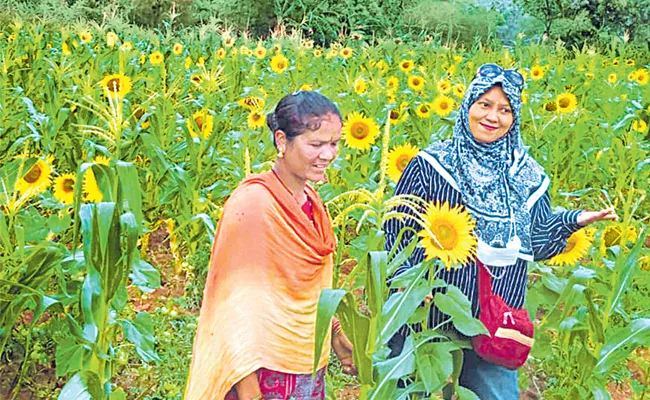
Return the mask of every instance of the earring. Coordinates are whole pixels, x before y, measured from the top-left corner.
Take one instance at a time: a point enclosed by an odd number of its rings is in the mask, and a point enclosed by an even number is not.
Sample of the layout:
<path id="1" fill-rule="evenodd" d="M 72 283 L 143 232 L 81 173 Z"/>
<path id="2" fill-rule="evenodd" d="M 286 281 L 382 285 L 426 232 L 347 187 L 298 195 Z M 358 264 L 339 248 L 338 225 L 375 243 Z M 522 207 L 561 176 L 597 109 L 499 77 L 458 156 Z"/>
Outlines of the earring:
<path id="1" fill-rule="evenodd" d="M 278 158 L 283 158 L 284 156 L 283 151 L 281 150 L 279 150 L 278 155 L 277 154 Z"/>

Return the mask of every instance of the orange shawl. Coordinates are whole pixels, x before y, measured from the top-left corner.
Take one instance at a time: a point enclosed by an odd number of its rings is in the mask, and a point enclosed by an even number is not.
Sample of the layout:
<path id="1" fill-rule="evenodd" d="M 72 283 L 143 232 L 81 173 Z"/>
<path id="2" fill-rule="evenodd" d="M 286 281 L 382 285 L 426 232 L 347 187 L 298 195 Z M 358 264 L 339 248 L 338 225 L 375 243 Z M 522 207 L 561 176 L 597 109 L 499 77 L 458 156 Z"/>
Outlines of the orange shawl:
<path id="1" fill-rule="evenodd" d="M 193 350 L 193 357 L 186 392 L 186 400 L 223 400 L 228 391 L 240 380 L 262 367 L 286 373 L 304 374 L 311 373 L 314 361 L 316 309 L 321 289 L 331 287 L 333 254 L 335 247 L 335 240 L 328 214 L 316 191 L 307 184 L 306 191 L 313 202 L 314 226 L 276 175 L 270 172 L 245 179 L 232 194 L 225 205 L 214 243 Z M 318 367 L 326 366 L 330 350 L 328 334 Z"/>

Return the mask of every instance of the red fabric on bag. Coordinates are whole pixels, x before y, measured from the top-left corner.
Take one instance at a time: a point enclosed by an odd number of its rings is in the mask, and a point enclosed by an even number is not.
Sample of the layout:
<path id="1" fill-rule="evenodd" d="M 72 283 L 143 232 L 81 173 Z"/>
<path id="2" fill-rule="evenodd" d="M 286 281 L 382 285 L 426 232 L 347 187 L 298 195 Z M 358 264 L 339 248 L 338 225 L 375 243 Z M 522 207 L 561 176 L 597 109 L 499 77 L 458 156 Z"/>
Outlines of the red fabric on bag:
<path id="1" fill-rule="evenodd" d="M 525 309 L 516 309 L 506 304 L 502 298 L 492 292 L 491 276 L 484 264 L 477 260 L 480 311 L 479 318 L 491 335 L 478 335 L 472 338 L 474 350 L 480 357 L 489 362 L 514 370 L 520 368 L 526 361 L 532 346 L 510 338 L 494 336 L 499 328 L 517 331 L 532 341 L 534 329 L 528 313 Z"/>

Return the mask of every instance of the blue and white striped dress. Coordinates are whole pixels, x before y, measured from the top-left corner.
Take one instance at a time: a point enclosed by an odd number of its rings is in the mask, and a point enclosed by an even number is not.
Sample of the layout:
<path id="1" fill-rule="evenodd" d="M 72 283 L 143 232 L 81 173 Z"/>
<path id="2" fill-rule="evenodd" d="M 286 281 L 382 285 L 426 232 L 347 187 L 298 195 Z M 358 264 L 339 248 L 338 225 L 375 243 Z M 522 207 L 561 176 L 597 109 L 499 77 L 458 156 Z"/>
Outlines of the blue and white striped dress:
<path id="1" fill-rule="evenodd" d="M 560 253 L 566 248 L 567 240 L 571 234 L 581 228 L 577 223 L 578 215 L 583 211 L 577 210 L 552 213 L 548 190 L 535 203 L 531 210 L 531 240 L 535 260 L 542 260 L 550 258 Z M 461 193 L 453 188 L 428 161 L 421 156 L 415 156 L 405 170 L 395 190 L 395 195 L 408 194 L 415 195 L 429 202 L 443 203 L 448 202 L 451 207 L 464 204 Z M 498 268 L 495 273 L 499 279 L 493 279 L 493 292 L 502 297 L 506 303 L 515 308 L 522 308 L 524 304 L 527 284 L 527 262 L 519 258 L 514 265 Z M 438 277 L 456 286 L 471 300 L 473 316 L 478 316 L 477 270 L 476 263 L 472 261 L 462 268 L 447 270 L 443 268 Z M 397 236 L 403 227 L 408 226 L 418 231 L 422 229 L 411 219 L 391 219 L 384 226 L 386 234 L 386 249 L 390 250 L 395 243 Z M 424 249 L 418 245 L 406 264 L 397 269 L 395 276 L 400 274 L 423 261 L 425 257 Z M 444 322 L 448 317 L 432 306 L 428 326 L 433 328 Z M 413 240 L 417 240 L 412 231 L 408 230 L 403 234 L 401 242 L 396 245 L 399 252 Z M 398 210 L 407 213 L 406 207 Z M 433 292 L 439 291 L 445 289 L 437 288 Z"/>

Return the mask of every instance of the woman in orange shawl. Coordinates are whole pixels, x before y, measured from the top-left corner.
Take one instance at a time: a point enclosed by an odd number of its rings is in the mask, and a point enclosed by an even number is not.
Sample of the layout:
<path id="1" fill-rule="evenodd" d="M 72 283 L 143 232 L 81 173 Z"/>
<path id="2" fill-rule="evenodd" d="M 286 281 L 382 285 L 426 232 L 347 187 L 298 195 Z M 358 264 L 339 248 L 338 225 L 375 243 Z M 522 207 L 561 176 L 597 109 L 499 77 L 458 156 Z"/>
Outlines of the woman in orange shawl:
<path id="1" fill-rule="evenodd" d="M 321 289 L 331 287 L 335 239 L 328 214 L 318 194 L 306 181 L 324 181 L 326 168 L 336 156 L 342 127 L 340 112 L 330 100 L 318 93 L 301 91 L 283 98 L 266 120 L 279 153 L 271 172 L 252 176 L 242 181 L 226 203 L 214 242 L 195 341 L 186 395 L 187 400 L 314 399 L 324 399 L 324 369 L 327 363 L 331 345 L 347 372 L 354 372 L 351 343 L 334 321 L 334 332 L 322 350 L 318 374 L 311 376 L 314 361 L 316 309 Z"/>

